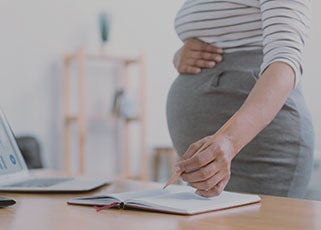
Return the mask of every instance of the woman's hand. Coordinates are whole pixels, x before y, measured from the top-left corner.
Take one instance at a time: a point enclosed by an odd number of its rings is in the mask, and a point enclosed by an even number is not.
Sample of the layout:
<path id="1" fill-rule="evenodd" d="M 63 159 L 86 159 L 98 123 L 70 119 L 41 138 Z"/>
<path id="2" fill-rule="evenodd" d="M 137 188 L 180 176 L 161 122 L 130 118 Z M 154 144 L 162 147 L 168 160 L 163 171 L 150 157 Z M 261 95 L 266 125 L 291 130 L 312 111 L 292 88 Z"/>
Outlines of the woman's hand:
<path id="1" fill-rule="evenodd" d="M 182 160 L 175 165 L 175 170 L 179 172 L 183 172 L 181 175 L 182 179 L 187 182 L 193 187 L 197 189 L 196 193 L 205 197 L 209 197 L 219 195 L 224 189 L 230 178 L 230 168 L 232 159 L 235 155 L 235 151 L 230 139 L 222 135 L 213 135 L 204 138 L 192 144 L 184 155 Z M 202 152 L 198 150 L 203 149 Z"/>
<path id="2" fill-rule="evenodd" d="M 222 56 L 223 50 L 217 47 L 196 39 L 188 39 L 180 49 L 175 53 L 173 61 L 175 67 L 179 73 L 197 74 L 201 72 L 201 68 L 213 68 L 217 63 L 222 61 Z"/>

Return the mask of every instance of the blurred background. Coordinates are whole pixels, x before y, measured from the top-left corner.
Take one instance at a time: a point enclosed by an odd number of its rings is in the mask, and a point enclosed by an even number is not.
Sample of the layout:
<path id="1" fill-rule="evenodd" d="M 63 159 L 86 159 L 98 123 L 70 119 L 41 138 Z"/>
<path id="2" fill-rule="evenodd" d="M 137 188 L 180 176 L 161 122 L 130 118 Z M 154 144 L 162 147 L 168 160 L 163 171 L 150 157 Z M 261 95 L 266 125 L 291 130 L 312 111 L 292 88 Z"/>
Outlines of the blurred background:
<path id="1" fill-rule="evenodd" d="M 181 44 L 174 31 L 174 18 L 177 11 L 184 1 L 180 0 L 173 1 L 169 0 L 158 1 L 142 0 L 133 1 L 117 0 L 102 1 L 98 0 L 31 0 L 27 1 L 7 0 L 0 0 L 0 26 L 1 30 L 0 49 L 0 106 L 5 113 L 17 138 L 32 137 L 39 143 L 42 167 L 53 169 L 68 170 L 73 173 L 100 174 L 113 176 L 124 173 L 129 176 L 159 180 L 167 179 L 168 166 L 175 160 L 167 128 L 165 109 L 167 93 L 172 82 L 177 74 L 172 64 L 172 56 Z M 321 31 L 317 24 L 321 19 L 319 12 L 321 5 L 320 1 L 313 1 L 313 25 L 304 60 L 303 90 L 314 121 L 316 138 L 315 167 L 307 198 L 321 200 L 321 186 L 319 182 L 321 175 L 320 163 L 321 155 L 321 123 L 320 90 L 321 80 L 319 66 L 321 59 Z M 68 110 L 66 114 L 66 88 L 68 88 Z M 83 95 L 80 89 L 83 81 Z M 69 81 L 65 82 L 67 72 Z"/>

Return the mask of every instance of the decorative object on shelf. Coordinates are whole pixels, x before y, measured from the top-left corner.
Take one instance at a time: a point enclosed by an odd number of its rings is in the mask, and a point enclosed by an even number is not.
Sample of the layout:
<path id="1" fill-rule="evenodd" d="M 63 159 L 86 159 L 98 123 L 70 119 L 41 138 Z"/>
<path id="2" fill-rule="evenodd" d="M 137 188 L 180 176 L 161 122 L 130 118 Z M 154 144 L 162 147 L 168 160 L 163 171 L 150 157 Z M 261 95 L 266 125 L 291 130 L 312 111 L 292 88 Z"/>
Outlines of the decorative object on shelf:
<path id="1" fill-rule="evenodd" d="M 124 93 L 124 89 L 121 88 L 116 90 L 115 89 L 113 101 L 112 114 L 116 117 L 121 117 L 121 99 Z"/>
<path id="2" fill-rule="evenodd" d="M 104 49 L 105 45 L 109 41 L 110 35 L 110 25 L 111 27 L 110 17 L 108 13 L 106 12 L 101 12 L 99 15 L 99 29 L 101 42 L 102 50 Z"/>
<path id="3" fill-rule="evenodd" d="M 122 118 L 128 120 L 133 120 L 137 119 L 139 115 L 137 114 L 139 113 L 135 101 L 132 96 L 131 97 L 128 93 L 127 94 L 123 88 L 118 88 L 120 89 L 116 89 L 114 94 L 113 103 L 112 113 L 115 117 Z"/>

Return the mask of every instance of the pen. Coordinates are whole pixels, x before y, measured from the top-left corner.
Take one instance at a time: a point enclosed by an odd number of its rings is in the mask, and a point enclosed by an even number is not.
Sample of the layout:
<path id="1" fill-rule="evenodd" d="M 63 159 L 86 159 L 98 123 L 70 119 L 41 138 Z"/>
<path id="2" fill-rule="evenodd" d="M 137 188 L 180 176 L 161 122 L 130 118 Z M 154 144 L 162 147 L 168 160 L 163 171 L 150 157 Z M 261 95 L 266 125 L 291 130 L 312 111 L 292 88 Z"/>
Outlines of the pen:
<path id="1" fill-rule="evenodd" d="M 169 185 L 174 183 L 180 176 L 182 172 L 175 172 L 168 180 L 165 185 L 162 189 L 164 189 Z"/>
<path id="2" fill-rule="evenodd" d="M 217 133 L 213 136 L 216 136 L 223 132 L 232 124 L 233 120 L 237 119 L 236 118 L 236 114 L 239 112 L 236 112 L 226 123 L 221 129 L 217 131 Z M 180 176 L 183 172 L 181 171 L 177 172 L 175 172 L 168 180 L 163 188 L 164 189 L 171 184 L 173 184 Z M 202 151 L 210 145 L 210 143 L 205 142 L 200 148 L 194 155 L 195 155 Z"/>

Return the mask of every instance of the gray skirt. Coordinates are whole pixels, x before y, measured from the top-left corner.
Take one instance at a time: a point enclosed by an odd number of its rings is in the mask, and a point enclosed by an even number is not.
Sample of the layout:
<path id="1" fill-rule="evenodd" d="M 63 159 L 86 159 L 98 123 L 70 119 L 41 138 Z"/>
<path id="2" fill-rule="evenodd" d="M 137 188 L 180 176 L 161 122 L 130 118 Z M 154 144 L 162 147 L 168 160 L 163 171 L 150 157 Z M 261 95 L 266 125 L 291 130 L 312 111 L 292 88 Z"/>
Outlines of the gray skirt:
<path id="1" fill-rule="evenodd" d="M 311 174 L 313 158 L 314 134 L 310 116 L 299 86 L 294 89 L 284 105 L 273 121 L 246 146 L 238 154 L 233 160 L 231 166 L 231 178 L 225 190 L 233 191 L 302 198 L 305 193 Z M 203 69 L 201 73 L 197 75 L 182 74 L 177 77 L 170 88 L 167 101 L 167 119 L 170 135 L 174 146 L 181 157 L 191 144 L 204 137 L 215 133 L 242 105 L 258 78 L 263 56 L 261 51 L 247 51 L 228 54 L 224 54 L 222 62 L 212 69 Z"/>

